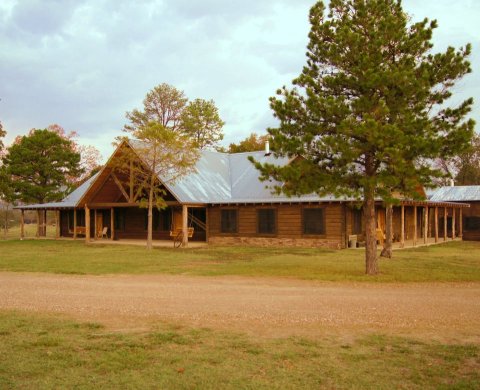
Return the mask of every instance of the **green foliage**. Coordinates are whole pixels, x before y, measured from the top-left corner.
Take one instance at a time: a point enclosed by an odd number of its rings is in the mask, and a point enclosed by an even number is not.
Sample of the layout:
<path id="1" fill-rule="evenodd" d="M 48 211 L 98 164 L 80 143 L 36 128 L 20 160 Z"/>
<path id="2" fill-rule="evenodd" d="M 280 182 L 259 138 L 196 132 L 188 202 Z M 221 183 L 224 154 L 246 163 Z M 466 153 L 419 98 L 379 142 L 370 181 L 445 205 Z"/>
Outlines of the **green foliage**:
<path id="1" fill-rule="evenodd" d="M 131 123 L 124 126 L 124 130 L 128 132 L 134 132 L 140 128 L 147 126 L 149 122 L 156 122 L 174 131 L 179 129 L 181 124 L 181 115 L 188 101 L 183 92 L 170 85 L 163 83 L 150 90 L 143 101 L 143 111 L 136 109 L 126 113 L 126 117 Z"/>
<path id="2" fill-rule="evenodd" d="M 170 85 L 164 83 L 155 87 L 148 92 L 143 102 L 143 110 L 135 109 L 125 114 L 130 123 L 124 126 L 124 131 L 128 132 L 133 134 L 140 129 L 149 125 L 149 123 L 157 123 L 168 129 L 178 133 L 180 135 L 188 137 L 195 143 L 196 147 L 202 149 L 216 146 L 223 138 L 222 128 L 224 124 L 219 115 L 218 110 L 213 100 L 208 101 L 201 99 L 196 99 L 189 103 L 183 92 Z"/>
<path id="3" fill-rule="evenodd" d="M 1 122 L 0 123 L 0 156 L 1 156 L 4 146 L 2 139 L 6 135 L 6 131 L 3 128 L 3 126 Z"/>
<path id="4" fill-rule="evenodd" d="M 471 109 L 473 99 L 467 99 L 455 108 L 445 106 L 455 82 L 471 70 L 469 62 L 465 59 L 470 53 L 470 44 L 456 52 L 451 46 L 444 53 L 430 54 L 432 46 L 430 39 L 437 22 L 425 20 L 410 25 L 399 1 L 391 0 L 348 1 L 331 0 L 328 16 L 324 16 L 325 8 L 322 1 L 313 6 L 310 13 L 311 30 L 306 65 L 294 84 L 303 90 L 284 88 L 278 91 L 279 98 L 271 97 L 271 105 L 276 117 L 280 120 L 280 128 L 269 129 L 276 154 L 305 157 L 299 163 L 280 168 L 268 165 L 259 166 L 265 179 L 271 177 L 293 184 L 282 189 L 290 195 L 314 192 L 363 197 L 367 188 L 373 188 L 376 196 L 389 199 L 392 187 L 411 197 L 418 197 L 417 184 L 429 185 L 439 171 L 432 168 L 429 159 L 452 156 L 466 149 L 473 133 L 474 121 L 464 119 Z"/>
<path id="5" fill-rule="evenodd" d="M 57 134 L 46 129 L 32 131 L 28 136 L 24 136 L 8 148 L 7 153 L 3 158 L 4 174 L 9 183 L 12 193 L 12 198 L 24 202 L 35 202 L 42 203 L 61 200 L 64 196 L 68 176 L 74 176 L 82 173 L 79 167 L 80 155 L 72 150 L 71 141 L 64 139 Z"/>
<path id="6" fill-rule="evenodd" d="M 247 137 L 243 140 L 238 143 L 239 144 L 231 143 L 229 146 L 228 152 L 231 153 L 250 152 L 255 151 L 259 151 L 264 150 L 265 144 L 269 137 L 268 135 L 257 135 L 256 133 L 252 133 Z"/>
<path id="7" fill-rule="evenodd" d="M 468 150 L 454 158 L 453 163 L 457 173 L 455 177 L 455 181 L 457 185 L 480 185 L 480 135 L 475 134 Z"/>
<path id="8" fill-rule="evenodd" d="M 409 25 L 409 18 L 402 8 L 400 0 L 331 0 L 327 16 L 321 0 L 310 9 L 311 28 L 307 50 L 307 62 L 298 78 L 293 81 L 296 87 L 292 89 L 283 88 L 277 91 L 278 97 L 271 97 L 271 106 L 280 123 L 280 127 L 267 130 L 272 136 L 272 146 L 277 155 L 303 156 L 283 168 L 270 164 L 256 164 L 263 180 L 273 179 L 286 184 L 274 187 L 277 193 L 283 192 L 289 196 L 313 193 L 352 197 L 363 200 L 366 234 L 366 273 L 376 273 L 375 255 L 376 251 L 374 201 L 377 197 L 393 203 L 392 192 L 397 192 L 415 200 L 422 196 L 418 191 L 418 185 L 431 186 L 434 178 L 442 175 L 441 171 L 432 167 L 431 161 L 439 157 L 449 158 L 465 151 L 473 134 L 474 121 L 465 119 L 473 104 L 473 99 L 468 99 L 453 108 L 447 105 L 454 83 L 472 70 L 466 58 L 472 50 L 469 44 L 457 51 L 450 46 L 444 53 L 432 54 L 431 36 L 437 24 L 426 19 Z"/>
<path id="9" fill-rule="evenodd" d="M 196 99 L 187 105 L 182 114 L 182 133 L 194 140 L 198 148 L 203 149 L 217 146 L 219 141 L 223 139 L 222 129 L 225 123 L 221 119 L 219 115 L 218 110 L 213 100 L 208 101 L 201 99 Z"/>
<path id="10" fill-rule="evenodd" d="M 152 231 L 153 207 L 162 208 L 167 207 L 163 197 L 167 194 L 165 187 L 175 182 L 192 171 L 199 157 L 199 152 L 197 146 L 192 139 L 176 131 L 157 122 L 151 121 L 131 133 L 135 137 L 133 141 L 134 147 L 123 147 L 121 156 L 113 162 L 113 168 L 125 172 L 129 180 L 133 180 L 132 186 L 140 189 L 139 205 L 148 209 L 147 248 L 152 249 Z M 126 145 L 131 145 L 127 139 Z M 130 199 L 134 203 L 137 199 Z"/>

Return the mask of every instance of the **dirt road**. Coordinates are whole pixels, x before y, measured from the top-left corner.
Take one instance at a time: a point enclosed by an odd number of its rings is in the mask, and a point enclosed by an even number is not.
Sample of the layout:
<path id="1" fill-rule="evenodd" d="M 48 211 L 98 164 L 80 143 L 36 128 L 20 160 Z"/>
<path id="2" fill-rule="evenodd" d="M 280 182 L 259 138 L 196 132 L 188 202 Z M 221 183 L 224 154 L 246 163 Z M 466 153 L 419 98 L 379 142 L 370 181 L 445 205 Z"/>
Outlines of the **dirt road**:
<path id="1" fill-rule="evenodd" d="M 157 321 L 179 322 L 187 325 L 237 330 L 267 336 L 341 334 L 347 335 L 362 332 L 376 332 L 427 336 L 440 339 L 480 341 L 480 283 L 402 284 L 338 283 L 325 283 L 278 279 L 265 279 L 230 277 L 196 277 L 163 275 L 153 276 L 78 276 L 43 274 L 0 273 L 0 309 L 17 309 L 32 312 L 64 313 L 82 321 L 97 321 L 117 329 L 147 329 Z"/>

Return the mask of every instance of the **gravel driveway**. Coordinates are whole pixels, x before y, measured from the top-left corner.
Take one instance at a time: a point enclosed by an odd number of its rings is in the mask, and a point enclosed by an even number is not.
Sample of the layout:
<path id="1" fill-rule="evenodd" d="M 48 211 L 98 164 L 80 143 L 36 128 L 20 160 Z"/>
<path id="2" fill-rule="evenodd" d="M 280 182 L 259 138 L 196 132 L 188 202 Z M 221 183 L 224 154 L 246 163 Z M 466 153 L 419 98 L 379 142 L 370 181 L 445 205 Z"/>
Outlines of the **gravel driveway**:
<path id="1" fill-rule="evenodd" d="M 164 275 L 146 276 L 117 275 L 113 276 L 78 276 L 46 274 L 0 272 L 0 309 L 17 309 L 31 312 L 62 313 L 80 320 L 101 322 L 115 329 L 148 329 L 158 321 L 178 322 L 185 325 L 237 330 L 268 337 L 294 335 L 356 334 L 360 332 L 376 332 L 426 336 L 438 339 L 480 341 L 480 283 L 377 284 L 363 283 L 325 283 L 294 280 L 229 277 L 197 277 Z"/>

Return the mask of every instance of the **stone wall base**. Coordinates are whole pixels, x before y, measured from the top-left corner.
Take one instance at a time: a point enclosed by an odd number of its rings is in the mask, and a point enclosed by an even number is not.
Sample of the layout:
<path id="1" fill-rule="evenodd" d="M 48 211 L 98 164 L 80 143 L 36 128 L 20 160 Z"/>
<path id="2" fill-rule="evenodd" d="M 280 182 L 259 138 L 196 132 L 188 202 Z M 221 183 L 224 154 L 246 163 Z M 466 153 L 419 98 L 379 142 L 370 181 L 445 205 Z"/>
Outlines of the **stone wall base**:
<path id="1" fill-rule="evenodd" d="M 329 249 L 341 249 L 341 242 L 323 239 L 292 238 L 258 237 L 231 237 L 215 236 L 209 238 L 208 243 L 215 245 L 241 245 L 264 246 L 264 247 L 271 246 L 298 247 L 328 248 Z"/>

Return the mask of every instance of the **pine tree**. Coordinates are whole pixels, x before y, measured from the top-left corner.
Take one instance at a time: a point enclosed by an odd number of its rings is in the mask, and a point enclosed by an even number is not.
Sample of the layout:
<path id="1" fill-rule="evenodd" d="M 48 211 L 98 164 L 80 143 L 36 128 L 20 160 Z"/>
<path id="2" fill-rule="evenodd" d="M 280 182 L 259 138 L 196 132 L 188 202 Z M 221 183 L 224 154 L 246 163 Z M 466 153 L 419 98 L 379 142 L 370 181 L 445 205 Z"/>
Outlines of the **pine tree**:
<path id="1" fill-rule="evenodd" d="M 30 132 L 28 136 L 24 136 L 7 149 L 7 153 L 3 158 L 4 172 L 10 184 L 13 198 L 27 203 L 31 202 L 42 203 L 61 200 L 65 194 L 64 190 L 68 184 L 67 177 L 80 174 L 81 170 L 79 167 L 80 155 L 72 150 L 71 141 L 64 139 L 54 132 L 45 129 L 41 130 L 36 129 Z"/>
<path id="2" fill-rule="evenodd" d="M 328 14 L 321 0 L 310 9 L 311 28 L 307 50 L 307 63 L 291 89 L 284 87 L 271 100 L 271 106 L 280 123 L 279 127 L 268 130 L 272 137 L 272 147 L 277 155 L 304 156 L 298 162 L 284 167 L 256 164 L 264 180 L 272 178 L 291 185 L 275 188 L 289 195 L 312 193 L 354 197 L 362 201 L 366 230 L 366 274 L 378 273 L 375 231 L 375 199 L 381 199 L 393 203 L 392 190 L 414 199 L 419 197 L 417 190 L 419 183 L 427 186 L 442 173 L 431 166 L 431 161 L 440 156 L 448 158 L 465 150 L 473 134 L 474 121 L 466 119 L 474 101 L 469 98 L 454 108 L 447 105 L 454 83 L 471 70 L 467 57 L 471 50 L 469 44 L 459 50 L 449 47 L 445 52 L 432 54 L 431 37 L 438 23 L 425 19 L 412 25 L 399 0 L 331 0 Z"/>

